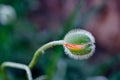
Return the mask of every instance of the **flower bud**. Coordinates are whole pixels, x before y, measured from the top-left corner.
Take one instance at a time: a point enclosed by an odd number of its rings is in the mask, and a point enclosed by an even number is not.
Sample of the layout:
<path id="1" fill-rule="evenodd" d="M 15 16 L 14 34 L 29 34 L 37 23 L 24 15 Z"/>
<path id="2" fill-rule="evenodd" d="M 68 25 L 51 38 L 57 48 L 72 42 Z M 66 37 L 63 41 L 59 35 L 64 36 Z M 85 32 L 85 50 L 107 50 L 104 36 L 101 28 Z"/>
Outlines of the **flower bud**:
<path id="1" fill-rule="evenodd" d="M 16 18 L 16 14 L 15 10 L 12 6 L 1 4 L 0 5 L 0 24 L 5 25 L 6 25 L 15 20 Z"/>
<path id="2" fill-rule="evenodd" d="M 95 41 L 95 40 L 92 34 L 89 32 L 85 30 L 79 30 L 81 29 L 77 30 L 73 30 L 69 32 L 68 33 L 65 37 L 64 40 L 64 45 L 65 53 L 71 57 L 71 58 L 78 59 L 86 59 L 90 57 L 94 53 L 95 49 L 95 43 L 94 45 Z"/>

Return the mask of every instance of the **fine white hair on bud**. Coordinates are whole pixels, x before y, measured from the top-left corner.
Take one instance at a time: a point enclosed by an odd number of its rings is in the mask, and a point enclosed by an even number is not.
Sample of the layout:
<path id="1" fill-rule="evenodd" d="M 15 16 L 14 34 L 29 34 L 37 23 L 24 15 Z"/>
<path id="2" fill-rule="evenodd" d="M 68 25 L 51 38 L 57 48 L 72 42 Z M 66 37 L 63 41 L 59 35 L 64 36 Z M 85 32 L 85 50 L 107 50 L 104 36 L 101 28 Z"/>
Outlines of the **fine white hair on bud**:
<path id="1" fill-rule="evenodd" d="M 69 32 L 68 32 L 64 38 L 64 45 L 65 53 L 70 57 L 76 59 L 87 59 L 91 56 L 92 56 L 95 50 L 95 43 L 94 45 L 95 41 L 95 40 L 93 36 L 90 32 L 86 31 L 87 30 L 75 29 L 77 30 L 72 30 Z"/>

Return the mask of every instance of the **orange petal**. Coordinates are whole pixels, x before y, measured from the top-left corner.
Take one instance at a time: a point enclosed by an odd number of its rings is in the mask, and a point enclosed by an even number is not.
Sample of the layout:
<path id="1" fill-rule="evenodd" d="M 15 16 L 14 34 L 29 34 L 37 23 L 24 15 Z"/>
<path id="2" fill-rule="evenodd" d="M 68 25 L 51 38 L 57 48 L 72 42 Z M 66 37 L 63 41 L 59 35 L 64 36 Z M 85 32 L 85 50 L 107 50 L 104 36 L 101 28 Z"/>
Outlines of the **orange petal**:
<path id="1" fill-rule="evenodd" d="M 64 44 L 66 47 L 72 50 L 82 50 L 85 46 L 84 45 L 72 44 Z"/>

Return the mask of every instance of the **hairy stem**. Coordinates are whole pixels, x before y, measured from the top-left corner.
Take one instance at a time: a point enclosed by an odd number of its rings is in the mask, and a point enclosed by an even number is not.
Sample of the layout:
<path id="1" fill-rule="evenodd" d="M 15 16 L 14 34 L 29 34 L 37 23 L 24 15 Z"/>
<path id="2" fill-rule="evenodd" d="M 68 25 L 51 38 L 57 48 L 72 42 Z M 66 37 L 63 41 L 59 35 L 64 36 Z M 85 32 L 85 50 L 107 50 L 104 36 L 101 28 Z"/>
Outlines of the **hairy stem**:
<path id="1" fill-rule="evenodd" d="M 39 48 L 35 53 L 32 60 L 31 61 L 29 65 L 29 68 L 32 69 L 35 65 L 36 64 L 39 57 L 41 53 L 45 51 L 47 49 L 54 46 L 59 45 L 63 45 L 64 41 L 62 40 L 58 40 L 60 41 L 53 41 L 46 44 Z"/>
<path id="2" fill-rule="evenodd" d="M 5 71 L 6 67 L 10 67 L 20 69 L 25 70 L 27 74 L 28 80 L 33 80 L 32 77 L 31 71 L 30 70 L 28 66 L 23 64 L 16 63 L 10 62 L 5 62 L 1 65 L 1 69 L 3 74 L 3 80 L 8 80 L 6 70 Z"/>

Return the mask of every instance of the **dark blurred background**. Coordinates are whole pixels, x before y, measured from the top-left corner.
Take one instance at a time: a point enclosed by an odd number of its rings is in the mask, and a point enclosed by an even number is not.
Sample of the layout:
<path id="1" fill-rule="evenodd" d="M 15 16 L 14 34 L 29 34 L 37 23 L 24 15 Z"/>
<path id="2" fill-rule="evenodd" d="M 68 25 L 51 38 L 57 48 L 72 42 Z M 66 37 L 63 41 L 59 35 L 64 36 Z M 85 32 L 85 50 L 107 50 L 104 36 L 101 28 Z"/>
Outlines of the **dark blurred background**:
<path id="1" fill-rule="evenodd" d="M 85 29 L 89 31 L 95 36 L 96 42 L 96 51 L 94 55 L 87 60 L 75 60 L 70 58 L 64 54 L 64 50 L 61 46 L 57 46 L 52 48 L 45 51 L 46 54 L 40 56 L 37 64 L 32 71 L 32 74 L 34 78 L 38 77 L 38 76 L 47 74 L 50 80 L 120 80 L 120 0 L 0 0 L 0 64 L 6 61 L 11 61 L 19 63 L 28 64 L 31 60 L 34 53 L 39 47 L 50 41 L 63 39 L 65 34 L 69 31 L 76 28 L 81 29 Z M 17 69 L 13 69 L 9 68 L 7 70 L 8 75 L 11 80 L 25 80 L 25 72 Z M 1 71 L 0 74 L 0 80 L 2 80 L 1 75 Z"/>

